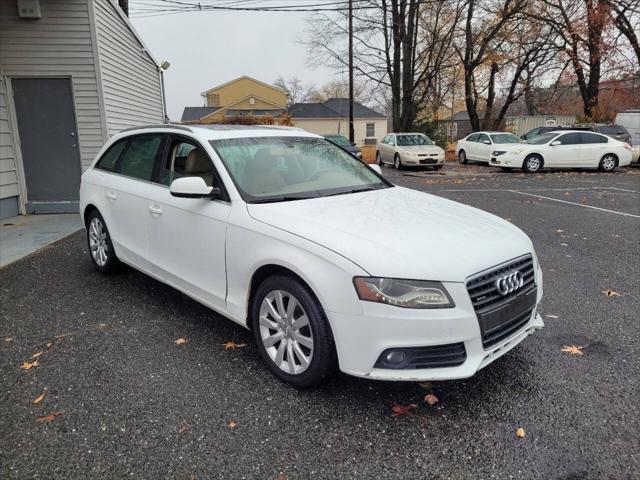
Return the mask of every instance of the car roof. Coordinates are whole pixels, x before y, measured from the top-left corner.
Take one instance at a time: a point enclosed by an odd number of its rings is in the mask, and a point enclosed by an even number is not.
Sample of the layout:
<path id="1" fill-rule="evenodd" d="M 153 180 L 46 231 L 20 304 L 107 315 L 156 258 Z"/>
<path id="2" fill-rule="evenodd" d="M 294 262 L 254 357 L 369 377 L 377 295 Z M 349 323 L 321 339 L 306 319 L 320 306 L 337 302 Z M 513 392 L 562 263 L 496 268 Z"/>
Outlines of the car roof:
<path id="1" fill-rule="evenodd" d="M 288 136 L 321 138 L 323 137 L 311 133 L 296 127 L 264 125 L 230 125 L 222 124 L 200 125 L 166 124 L 151 125 L 128 128 L 119 133 L 123 136 L 134 134 L 165 132 L 182 133 L 187 132 L 200 139 L 205 141 L 221 139 L 279 136 Z"/>

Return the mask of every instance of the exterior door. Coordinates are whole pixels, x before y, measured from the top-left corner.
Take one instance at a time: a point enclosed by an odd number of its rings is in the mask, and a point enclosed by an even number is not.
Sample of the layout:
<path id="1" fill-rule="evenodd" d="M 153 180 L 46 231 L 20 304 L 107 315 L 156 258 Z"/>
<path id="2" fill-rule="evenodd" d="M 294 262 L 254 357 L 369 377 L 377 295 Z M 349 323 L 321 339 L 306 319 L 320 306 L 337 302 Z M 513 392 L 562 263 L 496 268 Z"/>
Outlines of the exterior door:
<path id="1" fill-rule="evenodd" d="M 480 134 L 474 147 L 474 159 L 484 162 L 489 162 L 492 149 L 493 146 L 489 137 L 487 134 Z M 484 143 L 489 141 L 489 144 Z"/>
<path id="2" fill-rule="evenodd" d="M 606 152 L 608 142 L 607 137 L 593 133 L 583 132 L 579 135 L 581 136 L 580 155 L 580 165 L 587 167 L 597 167 L 599 164 L 601 159 Z"/>
<path id="3" fill-rule="evenodd" d="M 394 149 L 393 145 L 395 145 L 395 135 L 390 135 L 387 140 L 382 149 L 381 153 L 383 161 L 387 163 L 393 163 L 393 155 Z"/>
<path id="4" fill-rule="evenodd" d="M 154 274 L 205 303 L 215 307 L 224 308 L 226 299 L 225 249 L 227 221 L 231 206 L 228 202 L 206 198 L 182 198 L 171 196 L 169 189 L 170 183 L 177 178 L 188 176 L 201 176 L 208 185 L 221 186 L 211 161 L 206 152 L 191 139 L 176 136 L 171 138 L 159 165 L 157 182 L 150 186 L 146 217 L 149 239 L 150 257 Z"/>
<path id="5" fill-rule="evenodd" d="M 18 127 L 27 191 L 27 213 L 56 213 L 77 212 L 79 207 L 79 192 L 81 169 L 73 97 L 70 79 L 58 78 L 13 78 L 11 82 Z"/>
<path id="6" fill-rule="evenodd" d="M 545 166 L 562 167 L 574 167 L 580 165 L 580 158 L 581 136 L 580 132 L 571 132 L 556 138 L 552 143 L 559 141 L 560 145 L 549 146 L 548 151 L 544 155 Z"/>

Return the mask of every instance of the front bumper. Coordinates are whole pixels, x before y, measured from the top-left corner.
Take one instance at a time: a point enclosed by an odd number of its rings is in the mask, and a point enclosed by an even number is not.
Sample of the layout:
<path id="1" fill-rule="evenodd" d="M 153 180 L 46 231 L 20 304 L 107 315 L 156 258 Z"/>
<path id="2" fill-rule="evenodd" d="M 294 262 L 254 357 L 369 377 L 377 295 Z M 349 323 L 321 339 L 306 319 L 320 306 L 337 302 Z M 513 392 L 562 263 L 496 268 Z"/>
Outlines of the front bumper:
<path id="1" fill-rule="evenodd" d="M 545 325 L 537 310 L 537 305 L 542 297 L 541 271 L 536 272 L 537 293 L 536 304 L 527 323 L 512 335 L 488 349 L 483 348 L 479 322 L 464 283 L 443 283 L 456 304 L 455 308 L 421 310 L 407 309 L 369 302 L 363 302 L 363 315 L 357 317 L 331 312 L 326 312 L 334 332 L 340 368 L 345 373 L 360 377 L 383 380 L 412 381 L 442 380 L 468 378 L 513 348 L 532 333 Z M 388 349 L 447 345 L 464 343 L 467 358 L 460 365 L 448 367 L 415 369 L 396 369 L 378 368 L 374 366 L 382 353 Z"/>
<path id="2" fill-rule="evenodd" d="M 402 157 L 402 162 L 403 166 L 432 166 L 443 165 L 445 160 L 444 154 L 436 157 L 427 157 L 405 156 Z"/>

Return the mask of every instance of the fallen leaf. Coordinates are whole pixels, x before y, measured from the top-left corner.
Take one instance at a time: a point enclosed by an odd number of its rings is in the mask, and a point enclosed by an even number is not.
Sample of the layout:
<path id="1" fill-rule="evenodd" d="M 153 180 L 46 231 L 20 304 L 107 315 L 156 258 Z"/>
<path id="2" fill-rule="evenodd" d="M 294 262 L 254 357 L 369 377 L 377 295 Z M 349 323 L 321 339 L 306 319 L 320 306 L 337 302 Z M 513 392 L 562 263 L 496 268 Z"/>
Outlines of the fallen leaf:
<path id="1" fill-rule="evenodd" d="M 425 402 L 430 406 L 436 405 L 435 404 L 439 401 L 438 397 L 432 394 L 427 394 L 424 399 Z"/>
<path id="2" fill-rule="evenodd" d="M 398 416 L 406 414 L 415 409 L 417 409 L 417 405 L 412 403 L 404 406 L 403 405 L 395 404 L 391 407 L 392 413 L 393 411 L 392 416 Z"/>
<path id="3" fill-rule="evenodd" d="M 61 339 L 67 336 L 73 335 L 76 332 L 70 332 L 66 333 L 55 335 L 55 338 Z"/>
<path id="4" fill-rule="evenodd" d="M 6 337 L 5 336 L 4 341 L 8 343 L 13 341 L 13 338 L 11 337 Z"/>
<path id="5" fill-rule="evenodd" d="M 39 351 L 35 353 L 30 357 L 33 359 L 38 358 L 40 356 L 45 352 L 43 351 Z"/>
<path id="6" fill-rule="evenodd" d="M 53 343 L 54 342 L 49 342 L 45 344 L 45 347 L 48 349 L 52 347 Z"/>
<path id="7" fill-rule="evenodd" d="M 525 432 L 523 428 L 518 428 L 515 433 L 518 438 L 524 438 L 525 436 Z"/>
<path id="8" fill-rule="evenodd" d="M 188 341 L 187 339 L 183 338 L 179 338 L 173 342 L 177 345 L 182 345 L 187 343 Z"/>
<path id="9" fill-rule="evenodd" d="M 276 480 L 287 480 L 287 477 L 284 472 L 280 472 Z"/>
<path id="10" fill-rule="evenodd" d="M 584 347 L 573 345 L 570 346 L 564 346 L 561 350 L 561 352 L 569 353 L 571 355 L 576 355 L 580 356 L 584 355 L 582 350 Z"/>
<path id="11" fill-rule="evenodd" d="M 179 433 L 184 433 L 188 431 L 189 431 L 189 427 L 186 423 L 182 423 L 180 426 L 179 431 L 178 429 Z"/>
<path id="12" fill-rule="evenodd" d="M 57 411 L 45 416 L 40 416 L 36 418 L 36 421 L 40 423 L 49 423 L 53 421 L 56 417 L 62 414 L 62 412 L 58 411 Z"/>
<path id="13" fill-rule="evenodd" d="M 546 314 L 548 315 L 545 315 L 545 317 L 553 319 L 555 319 L 560 318 L 556 315 L 550 314 Z"/>
<path id="14" fill-rule="evenodd" d="M 228 422 L 228 426 L 231 430 L 232 429 L 236 428 L 237 424 L 235 421 L 231 420 Z"/>
<path id="15" fill-rule="evenodd" d="M 238 344 L 236 342 L 232 341 L 229 341 L 225 343 L 221 345 L 223 345 L 225 350 L 241 348 L 245 347 L 248 345 L 246 343 L 242 343 Z"/>
<path id="16" fill-rule="evenodd" d="M 605 289 L 601 291 L 608 297 L 616 297 L 620 296 L 620 293 L 617 292 L 609 289 Z"/>
<path id="17" fill-rule="evenodd" d="M 37 360 L 33 361 L 35 362 L 31 362 L 25 361 L 20 368 L 27 370 L 39 366 L 39 361 Z"/>
<path id="18" fill-rule="evenodd" d="M 556 229 L 558 230 L 555 230 L 556 235 L 557 234 L 564 233 L 564 230 L 560 229 Z"/>
<path id="19" fill-rule="evenodd" d="M 40 403 L 44 398 L 46 394 L 46 392 L 43 392 L 43 393 L 32 401 L 32 405 L 36 405 Z"/>

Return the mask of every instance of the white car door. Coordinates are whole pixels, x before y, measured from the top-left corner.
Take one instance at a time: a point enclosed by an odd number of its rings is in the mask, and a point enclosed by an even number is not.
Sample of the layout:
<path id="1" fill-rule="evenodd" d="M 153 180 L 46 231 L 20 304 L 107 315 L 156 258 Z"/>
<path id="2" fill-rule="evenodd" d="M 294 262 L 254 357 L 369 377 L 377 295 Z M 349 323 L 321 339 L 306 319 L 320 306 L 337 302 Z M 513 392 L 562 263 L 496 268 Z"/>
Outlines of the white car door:
<path id="1" fill-rule="evenodd" d="M 545 167 L 556 167 L 560 168 L 567 167 L 575 167 L 580 166 L 580 158 L 581 136 L 581 132 L 570 132 L 555 138 L 546 149 L 544 153 L 544 163 Z"/>
<path id="2" fill-rule="evenodd" d="M 396 146 L 396 135 L 391 135 L 390 134 L 388 143 L 385 146 L 385 155 L 384 160 L 385 162 L 393 164 L 394 163 L 394 159 Z"/>
<path id="3" fill-rule="evenodd" d="M 386 135 L 383 139 L 378 146 L 378 151 L 380 155 L 381 160 L 384 162 L 386 161 L 386 149 L 388 148 L 388 144 L 390 137 L 390 135 Z"/>
<path id="4" fill-rule="evenodd" d="M 580 166 L 593 168 L 598 167 L 601 159 L 607 151 L 608 138 L 599 134 L 588 132 L 583 132 L 579 135 L 581 136 L 580 155 Z"/>
<path id="5" fill-rule="evenodd" d="M 156 181 L 149 189 L 146 224 L 149 232 L 149 250 L 154 274 L 176 287 L 212 306 L 225 308 L 226 289 L 225 246 L 227 221 L 232 206 L 229 202 L 207 198 L 181 198 L 172 196 L 169 190 L 170 183 L 177 178 L 188 176 L 201 176 L 209 186 L 222 186 L 206 151 L 195 141 L 187 137 L 170 135 L 159 165 Z"/>
<path id="6" fill-rule="evenodd" d="M 473 151 L 475 143 L 475 139 L 477 139 L 478 134 L 472 134 L 468 136 L 461 142 L 462 144 L 459 149 L 465 151 L 466 158 L 473 161 Z"/>
<path id="7" fill-rule="evenodd" d="M 489 135 L 483 133 L 478 136 L 478 139 L 474 148 L 474 160 L 485 162 L 489 162 L 493 146 Z"/>
<path id="8" fill-rule="evenodd" d="M 147 197 L 153 172 L 154 164 L 159 153 L 163 138 L 163 134 L 144 134 L 127 138 L 127 143 L 110 173 L 105 172 L 103 181 L 105 201 L 101 211 L 111 235 L 118 257 L 122 260 L 146 271 L 150 269 L 147 231 L 144 227 L 146 221 L 147 207 Z"/>

